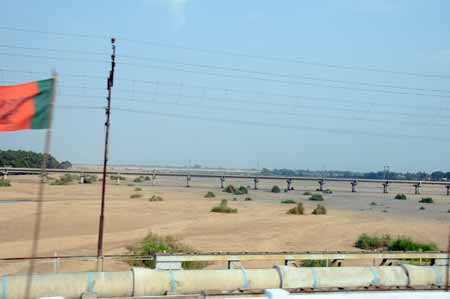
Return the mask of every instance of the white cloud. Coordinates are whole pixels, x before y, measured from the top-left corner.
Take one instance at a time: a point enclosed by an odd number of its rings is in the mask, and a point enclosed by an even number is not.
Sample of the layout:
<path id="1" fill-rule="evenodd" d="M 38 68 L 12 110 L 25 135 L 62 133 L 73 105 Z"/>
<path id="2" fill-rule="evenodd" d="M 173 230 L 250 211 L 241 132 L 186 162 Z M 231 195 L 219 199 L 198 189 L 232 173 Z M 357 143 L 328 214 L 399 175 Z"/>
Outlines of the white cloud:
<path id="1" fill-rule="evenodd" d="M 191 0 L 140 0 L 145 4 L 155 6 L 168 12 L 172 20 L 175 29 L 178 29 L 183 26 L 186 22 L 186 8 Z"/>
<path id="2" fill-rule="evenodd" d="M 186 17 L 185 13 L 186 7 L 188 4 L 189 0 L 165 0 L 164 2 L 167 4 L 169 11 L 173 18 L 175 23 L 174 25 L 178 28 L 182 26 L 186 23 Z"/>

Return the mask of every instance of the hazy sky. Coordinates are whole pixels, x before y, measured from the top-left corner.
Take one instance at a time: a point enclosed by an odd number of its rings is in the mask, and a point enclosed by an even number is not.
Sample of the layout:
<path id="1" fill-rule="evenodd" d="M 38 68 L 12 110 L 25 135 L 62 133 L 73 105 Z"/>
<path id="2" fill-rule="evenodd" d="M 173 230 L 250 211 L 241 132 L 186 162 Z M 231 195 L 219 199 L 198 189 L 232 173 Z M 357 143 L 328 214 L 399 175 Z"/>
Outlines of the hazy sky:
<path id="1" fill-rule="evenodd" d="M 110 155 L 112 164 L 159 164 L 184 165 L 188 163 L 229 167 L 257 167 L 284 168 L 382 170 L 384 165 L 390 165 L 392 171 L 450 169 L 450 123 L 448 119 L 450 105 L 450 1 L 296 1 L 233 0 L 221 1 L 192 0 L 74 1 L 35 1 L 3 0 L 0 27 L 0 84 L 44 79 L 54 67 L 60 75 L 58 91 L 52 152 L 58 159 L 81 163 L 102 163 L 105 112 L 94 107 L 105 106 L 106 78 L 109 70 L 110 36 L 117 37 L 117 64 L 113 100 Z M 42 151 L 43 131 L 0 133 L 0 148 Z M 83 35 L 43 34 L 48 31 Z M 41 32 L 20 31 L 16 29 L 29 29 Z"/>

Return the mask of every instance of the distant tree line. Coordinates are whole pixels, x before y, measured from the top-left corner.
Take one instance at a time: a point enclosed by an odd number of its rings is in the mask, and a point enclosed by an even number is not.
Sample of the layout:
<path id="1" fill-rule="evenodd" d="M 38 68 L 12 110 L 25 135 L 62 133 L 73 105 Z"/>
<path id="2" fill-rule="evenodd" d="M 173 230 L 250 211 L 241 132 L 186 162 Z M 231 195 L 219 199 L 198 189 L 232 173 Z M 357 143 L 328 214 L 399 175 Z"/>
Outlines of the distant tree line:
<path id="1" fill-rule="evenodd" d="M 424 181 L 428 180 L 439 181 L 447 180 L 450 181 L 450 172 L 436 171 L 430 173 L 424 172 L 408 172 L 404 173 L 387 171 L 367 172 L 339 171 L 334 170 L 330 171 L 299 170 L 285 169 L 271 169 L 263 168 L 261 171 L 261 175 L 286 176 L 320 177 L 337 178 L 345 178 L 349 179 L 353 178 L 360 179 L 378 179 L 401 180 L 413 180 Z"/>
<path id="2" fill-rule="evenodd" d="M 40 168 L 42 162 L 43 154 L 30 151 L 16 150 L 0 150 L 0 167 L 5 167 L 28 168 Z M 71 167 L 73 165 L 68 161 L 59 162 L 51 155 L 49 155 L 47 163 L 47 168 L 58 169 L 63 169 Z"/>

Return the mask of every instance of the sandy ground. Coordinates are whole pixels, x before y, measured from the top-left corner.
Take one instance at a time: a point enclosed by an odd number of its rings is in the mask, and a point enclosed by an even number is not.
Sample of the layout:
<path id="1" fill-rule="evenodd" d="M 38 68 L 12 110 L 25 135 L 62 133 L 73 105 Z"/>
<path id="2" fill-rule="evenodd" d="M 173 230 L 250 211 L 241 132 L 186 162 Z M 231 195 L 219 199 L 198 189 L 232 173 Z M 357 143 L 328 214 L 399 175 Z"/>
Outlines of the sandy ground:
<path id="1" fill-rule="evenodd" d="M 424 187 L 422 193 L 433 197 L 435 204 L 419 204 L 418 200 L 423 196 L 412 195 L 415 189 L 411 186 L 392 186 L 389 194 L 382 194 L 382 187 L 374 184 L 359 184 L 357 193 L 351 193 L 349 184 L 339 183 L 326 185 L 335 192 L 326 195 L 323 203 L 328 209 L 328 215 L 316 216 L 310 214 L 316 203 L 307 200 L 308 196 L 302 195 L 305 190 L 314 191 L 318 184 L 313 182 L 294 182 L 295 191 L 277 194 L 269 192 L 270 187 L 275 184 L 285 187 L 283 182 L 260 182 L 259 189 L 249 191 L 253 201 L 244 201 L 244 196 L 233 196 L 220 191 L 218 179 L 191 180 L 192 188 L 185 188 L 185 179 L 166 178 L 158 179 L 154 187 L 149 182 L 132 183 L 133 178 L 129 177 L 118 186 L 108 181 L 105 228 L 105 254 L 126 253 L 126 247 L 141 239 L 150 231 L 160 234 L 177 235 L 186 243 L 200 252 L 317 251 L 355 250 L 353 243 L 362 232 L 398 235 L 406 235 L 421 241 L 436 243 L 441 249 L 445 251 L 450 220 L 449 203 L 444 187 Z M 96 255 L 101 187 L 99 183 L 82 185 L 76 183 L 66 186 L 46 185 L 39 255 Z M 29 256 L 36 212 L 37 176 L 10 176 L 11 187 L 0 188 L 0 257 Z M 289 198 L 302 201 L 308 214 L 303 216 L 287 215 L 286 210 L 293 205 L 280 204 L 280 200 Z M 230 206 L 238 208 L 239 214 L 219 214 L 209 212 L 223 197 L 230 200 L 234 197 L 239 200 L 229 202 Z M 0 274 L 24 271 L 24 263 L 0 263 Z M 408 195 L 407 201 L 393 200 L 394 194 L 402 191 Z M 150 202 L 146 200 L 154 194 L 163 196 L 164 202 Z M 228 180 L 235 185 L 253 185 L 252 181 Z M 121 269 L 126 266 L 119 263 L 109 263 L 108 269 Z M 218 196 L 214 199 L 202 198 L 207 191 L 213 191 Z M 50 271 L 54 265 L 41 264 L 41 271 Z M 130 194 L 143 193 L 143 198 L 131 199 Z M 136 186 L 142 187 L 143 191 L 134 192 Z M 82 267 L 81 263 L 72 262 L 78 267 Z M 419 210 L 419 206 L 425 206 L 426 210 Z"/>

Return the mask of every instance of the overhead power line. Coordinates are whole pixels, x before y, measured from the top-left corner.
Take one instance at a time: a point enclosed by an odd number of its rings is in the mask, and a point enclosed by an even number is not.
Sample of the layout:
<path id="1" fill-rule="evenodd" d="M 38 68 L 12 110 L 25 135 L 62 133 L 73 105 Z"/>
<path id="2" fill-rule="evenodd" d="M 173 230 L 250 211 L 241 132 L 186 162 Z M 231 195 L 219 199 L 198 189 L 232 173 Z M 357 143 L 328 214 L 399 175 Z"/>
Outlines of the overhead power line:
<path id="1" fill-rule="evenodd" d="M 448 142 L 448 139 L 429 135 L 414 135 L 398 133 L 383 133 L 364 131 L 341 129 L 337 129 L 323 128 L 306 125 L 288 125 L 284 124 L 242 120 L 236 119 L 214 118 L 201 116 L 173 113 L 162 112 L 146 110 L 138 110 L 127 108 L 117 107 L 113 107 L 112 110 L 125 112 L 129 113 L 154 115 L 158 116 L 182 119 L 197 120 L 211 122 L 227 123 L 233 125 L 239 124 L 253 126 L 268 127 L 286 129 L 304 130 L 315 131 L 325 133 L 330 133 L 352 135 L 372 136 L 381 137 L 415 139 L 421 139 L 439 142 Z M 67 109 L 81 109 L 102 110 L 106 107 L 98 106 L 63 105 L 57 105 L 56 107 Z"/>
<path id="2" fill-rule="evenodd" d="M 400 138 L 423 139 L 435 141 L 443 141 L 448 142 L 448 139 L 426 135 L 418 135 L 382 133 L 374 132 L 339 129 L 322 128 L 305 125 L 287 125 L 276 123 L 271 123 L 252 121 L 233 119 L 214 118 L 201 116 L 197 116 L 182 114 L 141 110 L 137 110 L 126 108 L 119 108 L 117 107 L 113 110 L 140 114 L 149 114 L 167 117 L 206 121 L 227 123 L 232 125 L 239 124 L 257 126 L 278 128 L 289 129 L 304 130 L 317 131 L 327 133 L 333 133 L 355 135 L 372 136 L 383 137 Z"/>
<path id="3" fill-rule="evenodd" d="M 268 56 L 240 53 L 231 51 L 217 50 L 193 47 L 189 47 L 172 44 L 153 41 L 138 40 L 125 38 L 121 38 L 122 41 L 126 41 L 160 47 L 184 50 L 188 51 L 199 52 L 210 54 L 222 55 L 238 57 L 277 62 L 281 62 L 298 64 L 309 65 L 318 67 L 338 69 L 357 71 L 381 73 L 387 73 L 397 75 L 431 78 L 446 79 L 450 79 L 450 75 L 436 74 L 412 72 L 392 70 L 373 67 L 344 65 L 342 64 L 335 64 L 315 62 L 300 59 L 290 58 L 284 58 L 272 56 Z"/>
<path id="4" fill-rule="evenodd" d="M 154 98 L 158 96 L 168 97 L 183 98 L 188 98 L 218 102 L 222 103 L 233 102 L 239 104 L 245 103 L 253 105 L 269 105 L 275 107 L 285 107 L 288 109 L 296 108 L 305 109 L 318 109 L 321 111 L 333 111 L 348 112 L 361 113 L 367 116 L 366 114 L 369 113 L 372 108 L 367 109 L 363 109 L 347 108 L 341 106 L 337 107 L 332 107 L 328 106 L 324 107 L 319 106 L 301 104 L 297 103 L 288 104 L 277 102 L 259 101 L 253 101 L 246 99 L 238 98 L 240 99 L 234 99 L 230 97 L 216 97 L 197 95 L 190 95 L 175 93 L 154 92 L 150 92 L 136 91 L 138 93 L 134 93 L 134 97 L 151 96 Z M 398 111 L 388 111 L 384 110 L 382 111 L 376 111 L 377 113 L 381 113 L 389 115 L 398 116 L 403 116 L 422 117 L 427 115 L 431 117 L 436 114 L 415 113 Z M 122 98 L 124 97 L 114 97 L 120 99 L 130 99 L 130 97 Z M 125 90 L 118 90 L 118 92 L 122 92 Z M 132 90 L 126 90 L 128 91 L 135 92 Z M 445 110 L 449 110 L 448 108 Z"/>
<path id="5" fill-rule="evenodd" d="M 337 86 L 326 84 L 308 82 L 298 81 L 292 81 L 268 78 L 249 76 L 231 75 L 232 74 L 217 73 L 206 71 L 191 70 L 180 68 L 174 67 L 160 66 L 162 65 L 137 64 L 120 61 L 119 60 L 118 64 L 127 66 L 147 68 L 159 69 L 171 71 L 182 72 L 204 75 L 229 78 L 236 79 L 242 79 L 262 81 L 267 82 L 284 84 L 291 85 L 303 85 L 339 89 L 359 91 L 366 92 L 383 93 L 387 94 L 408 95 L 420 96 L 427 97 L 450 98 L 450 95 L 431 94 L 415 93 L 410 92 L 394 91 L 378 89 L 369 89 L 352 87 L 344 86 Z"/>
<path id="6" fill-rule="evenodd" d="M 301 79 L 306 80 L 335 83 L 351 85 L 370 86 L 375 87 L 399 89 L 429 92 L 450 93 L 450 90 L 412 87 L 381 83 L 375 83 L 347 80 L 342 80 L 309 76 L 305 75 L 276 73 L 271 72 L 231 67 L 215 65 L 183 62 L 157 58 L 128 55 L 121 54 L 120 57 L 143 61 L 155 61 L 155 62 L 194 67 L 210 69 L 215 69 L 236 72 L 254 74 L 273 77 Z M 65 53 L 95 55 L 107 56 L 108 54 L 101 52 L 79 50 L 33 47 L 29 47 L 10 45 L 6 45 L 2 44 L 0 48 L 44 51 L 59 53 Z M 21 54 L 13 53 L 16 55 L 23 55 Z"/>
<path id="7" fill-rule="evenodd" d="M 309 106 L 279 105 L 272 103 L 278 107 L 284 107 L 289 108 L 283 111 L 262 109 L 246 108 L 241 106 L 237 107 L 210 105 L 200 104 L 196 102 L 163 101 L 154 99 L 150 100 L 143 100 L 132 98 L 119 96 L 115 98 L 115 102 L 129 102 L 141 104 L 151 104 L 166 105 L 199 109 L 211 112 L 226 111 L 248 113 L 260 113 L 268 115 L 280 115 L 290 117 L 295 117 L 321 119 L 330 119 L 352 121 L 365 122 L 377 124 L 387 123 L 400 124 L 427 127 L 445 128 L 450 126 L 450 123 L 433 123 L 421 121 L 409 120 L 404 120 L 396 118 L 372 118 L 366 115 L 372 111 L 366 110 L 356 110 L 341 108 L 332 109 L 328 107 L 317 109 L 317 107 Z M 68 94 L 61 94 L 61 96 L 87 98 L 94 98 L 100 100 L 104 96 L 99 96 Z M 353 116 L 330 114 L 324 112 L 341 112 L 339 111 L 353 112 L 358 113 L 358 116 Z M 159 94 L 159 96 L 168 96 L 180 98 L 177 94 Z M 377 116 L 379 113 L 388 114 L 392 114 L 397 116 L 403 114 L 394 112 L 386 113 L 377 111 Z M 187 96 L 183 95 L 181 98 L 198 98 L 194 96 Z M 302 108 L 303 111 L 291 110 L 294 108 Z M 435 114 L 428 114 L 430 118 L 435 117 Z M 417 116 L 424 117 L 425 115 L 416 114 Z M 240 104 L 243 101 L 233 101 Z M 253 104 L 253 102 L 246 101 L 246 103 Z M 308 110 L 313 112 L 305 112 L 304 110 Z"/>
<path id="8" fill-rule="evenodd" d="M 219 100 L 235 102 L 246 102 L 256 104 L 291 107 L 296 104 L 285 104 L 278 102 L 262 101 L 258 99 L 258 101 L 251 102 L 241 98 L 234 98 L 234 96 L 224 97 L 216 97 L 206 96 L 206 91 L 218 91 L 236 94 L 248 94 L 252 95 L 279 98 L 287 98 L 293 100 L 297 103 L 301 100 L 309 100 L 318 101 L 350 106 L 358 105 L 362 104 L 379 107 L 392 107 L 412 109 L 420 109 L 422 112 L 424 109 L 431 110 L 436 109 L 448 111 L 450 107 L 442 105 L 438 106 L 434 105 L 423 105 L 401 104 L 394 102 L 386 103 L 378 102 L 374 100 L 364 101 L 348 99 L 344 99 L 303 95 L 276 93 L 269 93 L 261 91 L 240 89 L 232 88 L 203 85 L 187 84 L 183 82 L 176 82 L 153 80 L 143 80 L 117 77 L 118 81 L 126 81 L 140 83 L 150 84 L 154 86 L 165 85 L 177 87 L 200 89 L 204 95 L 182 95 L 185 97 L 200 98 L 210 100 Z M 71 73 L 61 73 L 58 77 L 75 77 L 82 78 L 105 79 L 101 76 Z M 28 70 L 23 70 L 1 69 L 0 67 L 0 72 L 12 72 L 30 74 L 40 74 L 47 75 L 47 72 L 39 72 Z M 382 111 L 382 113 L 395 115 L 416 116 L 423 116 L 423 113 L 413 113 L 394 111 Z M 85 90 L 94 89 L 104 90 L 101 88 L 84 85 L 60 85 L 60 87 L 75 88 L 80 88 Z M 120 92 L 139 93 L 148 95 L 156 92 L 148 92 L 135 89 L 125 89 L 121 88 L 116 91 Z M 368 110 L 358 110 L 341 108 L 341 111 L 366 113 Z M 12 81 L 2 81 L 5 83 L 17 83 Z M 304 103 L 297 106 L 300 107 L 305 107 Z M 167 93 L 164 96 L 175 96 Z M 79 97 L 90 97 L 84 94 Z M 178 93 L 176 96 L 181 96 Z"/>
<path id="9" fill-rule="evenodd" d="M 33 58 L 45 59 L 54 60 L 73 61 L 78 62 L 85 62 L 102 63 L 106 64 L 109 63 L 105 60 L 101 60 L 86 58 L 82 58 L 62 57 L 52 56 L 38 55 L 22 54 L 16 53 L 0 52 L 0 55 L 5 56 L 11 56 Z"/>
<path id="10" fill-rule="evenodd" d="M 258 60 L 262 60 L 276 62 L 281 62 L 308 65 L 325 68 L 339 69 L 346 70 L 366 72 L 383 73 L 398 75 L 420 77 L 427 78 L 450 79 L 450 75 L 444 74 L 436 74 L 395 70 L 366 66 L 358 66 L 341 64 L 337 64 L 318 62 L 295 58 L 290 58 L 243 53 L 225 50 L 209 49 L 197 47 L 190 47 L 164 42 L 139 39 L 134 39 L 118 36 L 118 40 L 150 46 L 168 48 L 194 52 L 235 57 L 239 57 Z M 30 33 L 50 35 L 65 37 L 70 37 L 94 39 L 109 40 L 110 36 L 104 35 L 98 35 L 78 33 L 47 31 L 23 28 L 4 26 L 0 26 L 0 30 L 6 31 Z"/>
<path id="11" fill-rule="evenodd" d="M 147 104 L 161 104 L 175 106 L 192 108 L 215 112 L 220 111 L 225 111 L 247 113 L 260 113 L 268 115 L 280 115 L 285 116 L 306 118 L 323 119 L 330 119 L 352 121 L 359 121 L 378 124 L 388 123 L 410 125 L 436 127 L 441 128 L 450 127 L 450 124 L 434 123 L 419 121 L 412 121 L 397 119 L 370 118 L 365 115 L 368 111 L 359 110 L 359 112 L 364 113 L 359 116 L 351 116 L 327 114 L 323 111 L 337 111 L 332 109 L 321 109 L 315 113 L 288 110 L 284 111 L 251 108 L 251 109 L 240 107 L 220 106 L 200 104 L 194 102 L 186 103 L 182 103 L 175 101 L 161 101 L 155 100 L 151 101 L 139 100 L 128 98 L 116 98 L 116 102 L 124 102 L 122 101 Z M 311 107 L 309 110 L 313 110 Z"/>
<path id="12" fill-rule="evenodd" d="M 63 49 L 46 48 L 36 47 L 15 46 L 13 45 L 6 45 L 2 44 L 4 45 L 0 45 L 0 48 L 13 49 L 29 50 L 40 51 L 45 51 L 59 53 L 83 54 L 92 55 L 97 55 L 108 56 L 109 54 L 104 52 L 88 51 L 81 50 Z"/>
<path id="13" fill-rule="evenodd" d="M 326 82 L 353 85 L 370 86 L 374 87 L 389 88 L 411 90 L 430 92 L 450 93 L 450 90 L 440 89 L 430 89 L 405 86 L 394 85 L 390 84 L 374 83 L 347 80 L 343 80 L 324 78 L 316 77 L 294 74 L 286 74 L 262 71 L 246 69 L 240 68 L 206 64 L 191 63 L 162 59 L 146 57 L 141 57 L 126 55 L 121 55 L 121 57 L 128 58 L 145 61 L 156 61 L 154 62 L 194 67 L 230 71 L 242 73 L 246 73 L 284 78 L 290 78 Z"/>

